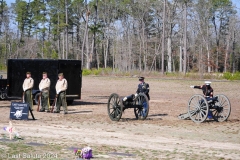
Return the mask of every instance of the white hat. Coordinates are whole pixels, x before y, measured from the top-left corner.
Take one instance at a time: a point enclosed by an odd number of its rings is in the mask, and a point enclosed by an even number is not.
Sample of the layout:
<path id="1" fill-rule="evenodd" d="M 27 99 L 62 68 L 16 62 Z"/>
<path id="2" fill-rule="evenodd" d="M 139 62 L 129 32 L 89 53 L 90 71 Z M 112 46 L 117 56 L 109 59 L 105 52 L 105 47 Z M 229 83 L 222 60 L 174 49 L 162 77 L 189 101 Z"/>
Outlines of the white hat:
<path id="1" fill-rule="evenodd" d="M 207 85 L 210 85 L 212 83 L 209 81 L 205 81 L 206 86 Z"/>

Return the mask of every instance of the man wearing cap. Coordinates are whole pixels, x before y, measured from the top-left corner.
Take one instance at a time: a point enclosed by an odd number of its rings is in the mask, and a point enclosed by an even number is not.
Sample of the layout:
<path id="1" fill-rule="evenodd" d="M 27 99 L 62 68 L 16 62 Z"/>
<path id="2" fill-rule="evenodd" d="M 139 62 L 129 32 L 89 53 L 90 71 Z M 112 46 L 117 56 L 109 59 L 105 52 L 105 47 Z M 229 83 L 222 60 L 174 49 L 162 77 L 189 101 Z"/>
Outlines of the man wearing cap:
<path id="1" fill-rule="evenodd" d="M 41 107 L 40 112 L 50 112 L 49 107 L 49 95 L 50 83 L 51 83 L 49 78 L 47 76 L 47 72 L 43 72 L 42 77 L 42 79 L 40 83 L 39 84 L 39 89 L 42 94 L 40 95 L 42 95 L 41 97 L 41 101 L 42 109 Z"/>
<path id="2" fill-rule="evenodd" d="M 211 86 L 211 82 L 209 81 L 205 81 L 205 84 L 201 86 L 189 86 L 192 88 L 202 89 L 204 96 L 205 97 L 207 101 L 213 100 L 217 100 L 213 97 L 213 88 Z M 209 110 L 208 114 L 208 118 L 211 119 L 213 118 L 212 112 Z M 203 101 L 204 100 L 200 101 L 203 102 Z"/>
<path id="3" fill-rule="evenodd" d="M 192 88 L 202 89 L 204 96 L 207 100 L 210 100 L 210 98 L 213 98 L 213 88 L 211 86 L 211 82 L 209 81 L 205 81 L 205 84 L 201 86 L 189 86 Z"/>
<path id="4" fill-rule="evenodd" d="M 31 72 L 26 72 L 26 78 L 23 83 L 23 84 L 22 88 L 23 86 L 24 96 L 24 102 L 28 103 L 30 107 L 31 110 L 33 110 L 32 108 L 33 104 L 32 97 L 32 90 L 34 83 L 34 81 L 31 77 Z"/>
<path id="5" fill-rule="evenodd" d="M 139 77 L 139 81 L 140 83 L 138 84 L 138 88 L 135 95 L 131 95 L 123 98 L 123 101 L 130 101 L 128 100 L 132 101 L 134 97 L 137 97 L 139 93 L 144 93 L 148 98 L 148 100 L 150 100 L 149 91 L 150 88 L 148 83 L 145 83 L 144 80 L 146 78 L 142 77 Z"/>
<path id="6" fill-rule="evenodd" d="M 56 96 L 57 100 L 56 107 L 57 107 L 55 111 L 53 112 L 56 113 L 60 113 L 60 108 L 61 104 L 63 106 L 64 114 L 65 114 L 69 113 L 67 111 L 66 94 L 67 87 L 68 85 L 67 86 L 67 81 L 64 77 L 63 73 L 59 73 L 58 75 L 59 79 L 56 84 L 56 87 L 55 85 L 57 95 Z"/>
<path id="7" fill-rule="evenodd" d="M 150 87 L 149 89 L 149 84 L 144 82 L 145 77 L 144 79 L 144 77 L 139 77 L 139 82 L 141 83 L 138 84 L 138 88 L 136 92 L 135 97 L 140 93 L 144 93 L 148 98 L 148 100 L 150 100 L 149 91 Z"/>

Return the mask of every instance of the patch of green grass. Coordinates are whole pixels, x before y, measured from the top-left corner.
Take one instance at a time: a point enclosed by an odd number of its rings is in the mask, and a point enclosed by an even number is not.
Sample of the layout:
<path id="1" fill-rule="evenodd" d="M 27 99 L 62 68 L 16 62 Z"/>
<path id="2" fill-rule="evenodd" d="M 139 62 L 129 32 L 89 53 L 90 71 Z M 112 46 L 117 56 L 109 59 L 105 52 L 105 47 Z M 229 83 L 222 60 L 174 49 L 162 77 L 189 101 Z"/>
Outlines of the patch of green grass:
<path id="1" fill-rule="evenodd" d="M 91 70 L 91 74 L 98 75 L 100 75 L 102 71 L 102 68 L 98 69 L 95 68 Z"/>
<path id="2" fill-rule="evenodd" d="M 87 76 L 85 75 L 90 75 L 91 74 L 91 70 L 85 69 L 82 70 L 82 75 Z"/>
<path id="3" fill-rule="evenodd" d="M 229 80 L 240 80 L 240 72 L 233 73 L 227 72 L 223 74 L 223 78 Z"/>

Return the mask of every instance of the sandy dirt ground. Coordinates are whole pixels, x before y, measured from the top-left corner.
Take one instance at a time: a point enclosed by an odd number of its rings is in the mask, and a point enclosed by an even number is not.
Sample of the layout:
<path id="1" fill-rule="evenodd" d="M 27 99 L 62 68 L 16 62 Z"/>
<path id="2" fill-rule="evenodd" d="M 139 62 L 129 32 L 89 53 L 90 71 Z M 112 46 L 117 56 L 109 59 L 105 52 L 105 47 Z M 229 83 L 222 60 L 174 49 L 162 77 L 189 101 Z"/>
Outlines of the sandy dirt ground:
<path id="1" fill-rule="evenodd" d="M 116 77 L 105 77 L 85 76 L 83 79 L 82 96 L 81 100 L 74 101 L 72 105 L 68 106 L 69 111 L 68 115 L 36 112 L 37 106 L 34 106 L 34 114 L 37 120 L 19 121 L 13 121 L 13 123 L 19 133 L 25 139 L 17 142 L 0 141 L 1 154 L 8 153 L 8 159 L 13 159 L 10 154 L 17 154 L 10 152 L 12 143 L 18 145 L 30 142 L 45 144 L 45 146 L 32 146 L 32 153 L 39 154 L 46 152 L 57 153 L 56 159 L 77 159 L 73 152 L 73 148 L 82 148 L 89 145 L 93 150 L 94 159 L 184 159 L 231 159 L 236 160 L 240 159 L 240 81 L 212 81 L 212 86 L 214 89 L 214 94 L 224 94 L 229 98 L 232 107 L 231 114 L 227 122 L 216 122 L 212 120 L 207 120 L 203 123 L 197 124 L 190 120 L 179 120 L 178 115 L 187 111 L 187 104 L 190 97 L 195 94 L 202 94 L 201 90 L 191 89 L 189 85 L 201 85 L 204 81 L 178 80 L 160 79 L 152 78 L 146 79 L 150 86 L 150 107 L 149 114 L 146 120 L 136 120 L 133 109 L 129 109 L 125 110 L 119 122 L 111 121 L 107 113 L 107 103 L 109 95 L 113 93 L 117 93 L 121 96 L 129 95 L 135 93 L 138 83 L 138 78 Z M 1 118 L 0 123 L 2 127 L 7 126 L 9 121 L 10 101 L 0 101 L 0 107 Z M 4 135 L 5 131 L 1 129 L 0 134 Z M 25 159 L 21 157 L 18 159 Z"/>

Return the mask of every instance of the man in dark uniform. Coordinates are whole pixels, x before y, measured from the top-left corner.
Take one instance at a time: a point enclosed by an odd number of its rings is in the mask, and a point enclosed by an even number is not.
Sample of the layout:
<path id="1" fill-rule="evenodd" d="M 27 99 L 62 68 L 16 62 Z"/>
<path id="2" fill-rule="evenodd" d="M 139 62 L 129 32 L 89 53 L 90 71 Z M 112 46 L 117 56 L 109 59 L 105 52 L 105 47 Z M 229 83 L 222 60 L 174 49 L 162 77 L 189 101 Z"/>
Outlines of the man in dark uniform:
<path id="1" fill-rule="evenodd" d="M 217 100 L 216 97 L 213 97 L 213 88 L 211 86 L 211 82 L 209 81 L 205 81 L 205 84 L 201 86 L 189 86 L 192 88 L 202 89 L 204 96 L 207 101 L 212 101 L 210 100 L 214 101 Z M 210 119 L 214 118 L 211 116 L 213 116 L 211 111 L 209 111 L 208 116 L 209 120 Z M 203 100 L 202 101 L 203 103 Z"/>
<path id="2" fill-rule="evenodd" d="M 140 93 L 144 93 L 148 98 L 148 100 L 150 100 L 149 91 L 150 87 L 149 89 L 149 84 L 144 82 L 144 77 L 139 77 L 140 84 L 139 82 L 138 87 L 138 88 L 135 95 Z"/>
<path id="3" fill-rule="evenodd" d="M 213 88 L 211 86 L 211 82 L 209 81 L 205 81 L 205 85 L 199 86 L 189 86 L 192 88 L 202 89 L 204 96 L 206 99 L 208 101 L 212 99 L 213 99 Z"/>
<path id="4" fill-rule="evenodd" d="M 144 77 L 139 77 L 139 80 L 140 84 L 139 82 L 138 87 L 135 95 L 131 94 L 133 95 L 128 96 L 123 98 L 123 101 L 131 101 L 138 96 L 139 93 L 144 93 L 148 98 L 148 100 L 150 100 L 149 91 L 150 89 L 149 84 L 144 82 L 145 77 L 144 79 Z"/>
<path id="5" fill-rule="evenodd" d="M 140 84 L 139 82 L 137 90 L 134 96 L 133 94 L 129 96 L 123 98 L 123 102 L 124 106 L 126 104 L 124 103 L 133 102 L 134 99 L 137 98 L 139 93 L 144 93 L 147 97 L 149 101 L 150 99 L 149 93 L 150 87 L 149 89 L 149 84 L 144 82 L 144 77 L 139 77 L 139 80 Z M 140 111 L 138 116 L 142 116 L 145 117 L 146 115 L 146 111 L 148 110 L 148 106 L 146 102 L 143 102 L 142 104 L 143 106 L 142 111 Z"/>

